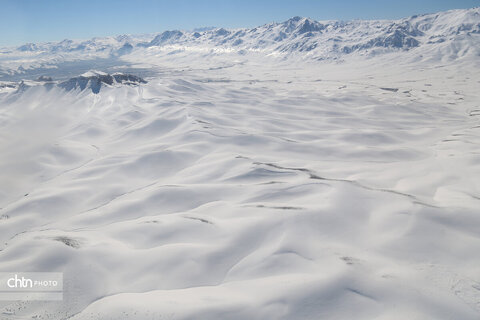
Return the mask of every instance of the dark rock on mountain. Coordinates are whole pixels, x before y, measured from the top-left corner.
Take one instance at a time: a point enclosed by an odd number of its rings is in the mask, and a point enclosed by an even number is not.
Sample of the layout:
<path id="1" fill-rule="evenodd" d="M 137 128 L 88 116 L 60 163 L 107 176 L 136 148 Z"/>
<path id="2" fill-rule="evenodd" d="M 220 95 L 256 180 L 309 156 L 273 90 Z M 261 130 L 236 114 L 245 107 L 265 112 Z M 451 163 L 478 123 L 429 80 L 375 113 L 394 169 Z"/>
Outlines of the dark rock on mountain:
<path id="1" fill-rule="evenodd" d="M 96 94 L 100 92 L 101 87 L 105 85 L 112 85 L 116 83 L 120 84 L 131 85 L 137 85 L 141 83 L 147 83 L 145 80 L 137 76 L 128 74 L 122 74 L 120 73 L 111 75 L 105 73 L 91 72 L 84 75 L 72 78 L 57 85 L 60 87 L 68 91 L 78 89 L 82 91 L 88 88 L 92 90 L 92 92 Z"/>
<path id="2" fill-rule="evenodd" d="M 46 76 L 42 75 L 43 76 L 38 77 L 36 81 L 43 82 L 51 82 L 54 80 L 50 77 Z"/>

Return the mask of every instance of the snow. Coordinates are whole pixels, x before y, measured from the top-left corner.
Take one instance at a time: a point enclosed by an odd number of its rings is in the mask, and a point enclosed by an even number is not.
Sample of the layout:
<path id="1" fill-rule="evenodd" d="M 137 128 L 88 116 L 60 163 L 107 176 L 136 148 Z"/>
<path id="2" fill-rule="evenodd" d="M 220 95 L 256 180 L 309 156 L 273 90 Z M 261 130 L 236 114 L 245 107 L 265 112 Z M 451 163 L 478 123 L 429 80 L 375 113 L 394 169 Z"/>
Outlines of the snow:
<path id="1" fill-rule="evenodd" d="M 42 51 L 0 53 L 4 82 L 0 82 L 0 271 L 64 272 L 64 302 L 0 302 L 0 319 L 295 319 L 479 319 L 480 309 L 479 237 L 480 175 L 480 127 L 478 41 L 478 8 L 408 18 L 394 23 L 385 21 L 323 22 L 297 18 L 252 29 L 198 31 L 198 39 L 191 32 L 173 33 L 164 45 L 138 46 L 163 37 L 133 36 L 90 40 L 88 49 L 58 54 L 52 51 L 53 44 L 34 44 L 29 48 Z M 394 34 L 405 22 L 419 30 L 417 47 L 363 47 L 351 53 L 334 52 L 322 43 L 322 37 L 341 37 L 342 45 L 362 44 Z M 94 90 L 64 90 L 62 83 L 76 77 L 103 77 L 111 75 L 140 75 L 147 83 L 103 85 Z M 113 58 L 109 55 L 123 45 L 122 40 L 134 44 L 133 52 Z M 444 42 L 428 43 L 431 36 L 450 30 Z M 63 41 L 62 48 L 78 47 L 78 42 Z M 281 31 L 288 35 L 276 45 L 272 44 Z M 33 81 L 41 76 L 54 78 L 52 82 Z M 319 43 L 313 50 L 301 51 L 313 43 Z M 9 68 L 21 63 L 23 72 Z M 242 39 L 238 49 L 229 44 Z M 318 32 L 306 40 L 302 34 Z M 260 46 L 260 39 L 272 41 Z"/>
<path id="2" fill-rule="evenodd" d="M 94 70 L 90 70 L 86 72 L 80 75 L 80 76 L 85 77 L 91 77 L 102 76 L 109 75 L 105 72 Z"/>

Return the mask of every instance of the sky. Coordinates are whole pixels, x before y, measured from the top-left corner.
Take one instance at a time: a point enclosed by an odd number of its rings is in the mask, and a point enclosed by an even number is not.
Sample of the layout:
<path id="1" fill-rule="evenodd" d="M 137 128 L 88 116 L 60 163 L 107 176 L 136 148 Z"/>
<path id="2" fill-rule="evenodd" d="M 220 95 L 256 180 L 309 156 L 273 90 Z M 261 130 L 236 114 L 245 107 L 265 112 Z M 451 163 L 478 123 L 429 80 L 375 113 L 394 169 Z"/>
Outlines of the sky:
<path id="1" fill-rule="evenodd" d="M 229 28 L 246 27 L 253 27 L 274 21 L 281 22 L 295 16 L 309 17 L 318 20 L 387 19 L 398 19 L 416 14 L 429 13 L 460 8 L 468 8 L 480 6 L 480 0 L 336 0 L 332 1 L 316 0 L 170 0 L 80 0 L 0 0 L 0 46 L 15 46 L 30 42 L 60 41 L 64 39 L 86 39 L 98 36 L 111 36 L 123 34 L 135 34 L 154 33 L 172 29 L 191 30 L 198 27 L 212 26 Z"/>

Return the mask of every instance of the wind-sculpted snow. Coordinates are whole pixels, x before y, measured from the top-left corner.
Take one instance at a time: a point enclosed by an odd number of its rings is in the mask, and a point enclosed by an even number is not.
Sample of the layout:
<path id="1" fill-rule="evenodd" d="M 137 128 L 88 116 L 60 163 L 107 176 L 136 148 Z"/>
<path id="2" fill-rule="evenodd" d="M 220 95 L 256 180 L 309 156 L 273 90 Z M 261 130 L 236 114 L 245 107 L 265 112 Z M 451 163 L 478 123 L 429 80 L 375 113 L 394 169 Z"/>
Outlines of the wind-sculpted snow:
<path id="1" fill-rule="evenodd" d="M 15 72 L 0 82 L 0 272 L 60 272 L 64 273 L 64 301 L 0 301 L 0 319 L 361 319 L 478 319 L 480 315 L 480 237 L 480 155 L 477 147 L 480 143 L 479 64 L 475 22 L 478 8 L 410 18 L 402 22 L 316 22 L 297 17 L 283 23 L 242 30 L 212 29 L 164 34 L 155 39 L 166 44 L 150 45 L 154 37 L 137 39 L 131 36 L 92 40 L 84 49 L 73 50 L 82 62 L 55 62 L 60 70 L 31 62 L 32 69 L 24 68 L 22 81 Z M 376 39 L 385 42 L 417 38 L 419 45 L 410 48 L 378 45 L 386 53 L 369 58 L 354 51 L 340 59 L 312 59 L 311 53 L 324 47 L 319 35 L 330 37 L 336 27 L 339 49 Z M 108 61 L 88 57 L 100 43 L 114 52 L 128 42 L 133 46 L 132 52 Z M 75 41 L 63 41 L 56 50 L 79 47 Z M 180 42 L 190 37 L 200 45 L 185 48 Z M 432 36 L 446 37 L 445 41 L 427 45 Z M 35 51 L 25 51 L 22 60 L 37 57 Z M 55 61 L 55 53 L 47 52 L 38 55 Z M 469 26 L 457 36 L 458 25 Z M 452 35 L 441 35 L 441 30 L 452 30 Z M 387 33 L 366 31 L 378 27 Z M 259 39 L 256 51 L 250 39 Z M 277 56 L 282 49 L 293 55 Z M 230 50 L 236 40 L 240 51 Z"/>
<path id="2" fill-rule="evenodd" d="M 477 319 L 480 313 L 479 262 L 478 216 L 480 167 L 478 157 L 479 130 L 478 69 L 455 64 L 427 71 L 384 63 L 367 61 L 353 65 L 322 64 L 260 63 L 252 61 L 222 69 L 199 65 L 197 59 L 182 73 L 176 68 L 164 69 L 161 75 L 137 86 L 106 86 L 97 93 L 32 86 L 21 94 L 7 91 L 1 95 L 1 171 L 0 270 L 63 271 L 66 280 L 64 302 L 2 302 L 3 318 L 40 317 L 44 319 L 163 319 L 295 319 L 326 318 L 351 319 L 394 318 Z"/>

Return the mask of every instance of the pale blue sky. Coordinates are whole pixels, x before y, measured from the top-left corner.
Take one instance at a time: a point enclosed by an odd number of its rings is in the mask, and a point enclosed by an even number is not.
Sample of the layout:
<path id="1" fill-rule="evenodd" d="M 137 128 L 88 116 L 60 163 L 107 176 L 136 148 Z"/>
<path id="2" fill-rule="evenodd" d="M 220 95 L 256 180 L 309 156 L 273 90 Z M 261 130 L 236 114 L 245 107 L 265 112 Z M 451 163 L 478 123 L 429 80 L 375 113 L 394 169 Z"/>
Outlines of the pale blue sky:
<path id="1" fill-rule="evenodd" d="M 59 41 L 66 38 L 81 39 L 102 36 L 159 32 L 170 29 L 191 29 L 204 26 L 233 27 L 251 27 L 274 21 L 280 22 L 294 16 L 306 16 L 317 20 L 386 19 L 395 19 L 417 14 L 434 12 L 457 8 L 468 8 L 480 6 L 480 0 L 398 0 L 394 1 L 384 0 L 338 0 L 334 1 L 310 0 L 209 0 L 172 0 L 168 1 L 156 0 L 34 0 L 0 0 L 0 46 L 18 45 L 29 42 Z"/>

